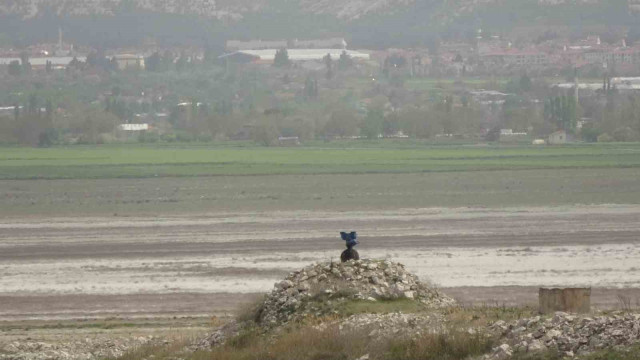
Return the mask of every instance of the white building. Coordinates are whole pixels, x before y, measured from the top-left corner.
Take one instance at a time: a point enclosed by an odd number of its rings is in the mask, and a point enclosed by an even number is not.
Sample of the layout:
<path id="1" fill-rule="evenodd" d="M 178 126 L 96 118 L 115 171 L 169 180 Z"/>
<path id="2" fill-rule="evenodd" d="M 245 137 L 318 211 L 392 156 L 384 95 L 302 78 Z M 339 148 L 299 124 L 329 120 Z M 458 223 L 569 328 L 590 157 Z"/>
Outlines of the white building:
<path id="1" fill-rule="evenodd" d="M 559 130 L 549 135 L 548 140 L 548 144 L 553 145 L 557 145 L 564 144 L 570 141 L 568 134 L 563 130 Z"/>
<path id="2" fill-rule="evenodd" d="M 116 62 L 120 70 L 128 69 L 145 69 L 145 60 L 144 56 L 140 55 L 128 54 L 120 54 L 114 56 Z"/>
<path id="3" fill-rule="evenodd" d="M 290 61 L 322 61 L 325 56 L 330 55 L 333 60 L 338 60 L 343 52 L 344 50 L 353 60 L 370 60 L 370 54 L 351 50 L 335 49 L 287 49 L 288 56 Z M 220 56 L 220 59 L 226 59 L 234 61 L 250 63 L 272 63 L 274 60 L 278 49 L 266 49 L 262 50 L 241 50 Z"/>
<path id="4" fill-rule="evenodd" d="M 118 129 L 122 131 L 144 131 L 149 130 L 149 125 L 145 123 L 141 124 L 122 124 L 118 126 Z"/>
<path id="5" fill-rule="evenodd" d="M 249 50 L 255 50 L 281 48 L 336 48 L 345 49 L 347 46 L 347 41 L 343 38 L 329 38 L 325 39 L 299 40 L 298 39 L 290 40 L 273 40 L 269 41 L 259 40 L 251 40 L 247 41 L 235 40 L 230 40 L 226 42 L 226 48 L 228 51 Z"/>

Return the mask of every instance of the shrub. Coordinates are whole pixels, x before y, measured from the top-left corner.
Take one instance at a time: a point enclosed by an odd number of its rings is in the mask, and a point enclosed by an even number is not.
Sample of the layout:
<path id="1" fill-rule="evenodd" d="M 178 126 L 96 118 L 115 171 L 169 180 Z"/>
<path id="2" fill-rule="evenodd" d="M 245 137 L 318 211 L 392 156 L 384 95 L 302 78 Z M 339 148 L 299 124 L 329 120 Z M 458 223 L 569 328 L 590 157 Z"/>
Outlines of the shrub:
<path id="1" fill-rule="evenodd" d="M 152 358 L 157 360 L 170 359 L 175 359 L 175 354 L 181 351 L 184 347 L 193 342 L 193 339 L 180 337 L 182 338 L 175 339 L 168 345 L 155 343 L 142 345 L 126 352 L 124 355 L 117 357 L 106 357 L 107 360 L 115 359 L 120 360 L 131 360 L 148 359 Z"/>
<path id="2" fill-rule="evenodd" d="M 193 359 L 240 360 L 258 359 L 263 360 L 345 360 L 356 359 L 368 352 L 368 342 L 367 335 L 363 332 L 340 333 L 336 325 L 322 330 L 311 327 L 297 328 L 291 328 L 273 340 L 265 336 L 258 336 L 252 332 L 244 332 L 229 341 L 223 346 L 214 349 L 209 353 L 202 353 L 193 357 Z"/>
<path id="3" fill-rule="evenodd" d="M 511 360 L 559 360 L 564 359 L 564 356 L 560 354 L 557 350 L 552 350 L 550 351 L 541 352 L 525 353 L 515 353 Z"/>
<path id="4" fill-rule="evenodd" d="M 195 139 L 194 135 L 191 134 L 186 132 L 177 132 L 176 135 L 176 140 L 179 142 L 190 142 L 194 140 Z"/>
<path id="5" fill-rule="evenodd" d="M 609 133 L 603 133 L 597 137 L 597 142 L 601 143 L 604 142 L 612 142 L 614 141 L 613 137 L 608 134 Z"/>
<path id="6" fill-rule="evenodd" d="M 142 143 L 153 143 L 158 142 L 160 138 L 158 134 L 154 132 L 143 131 L 138 137 L 138 141 Z"/>
<path id="7" fill-rule="evenodd" d="M 210 134 L 201 134 L 197 136 L 197 141 L 202 142 L 209 142 L 213 141 L 213 136 Z"/>
<path id="8" fill-rule="evenodd" d="M 228 346 L 234 349 L 244 349 L 249 347 L 255 344 L 260 340 L 260 334 L 259 330 L 255 327 L 251 327 L 244 329 L 237 335 L 230 339 L 227 343 Z"/>
<path id="9" fill-rule="evenodd" d="M 585 357 L 586 360 L 637 360 L 640 353 L 640 346 L 636 345 L 628 348 L 616 349 L 607 349 L 599 351 Z"/>
<path id="10" fill-rule="evenodd" d="M 582 137 L 584 141 L 589 142 L 598 142 L 598 137 L 602 134 L 599 130 L 592 127 L 584 127 L 581 132 Z"/>
<path id="11" fill-rule="evenodd" d="M 632 142 L 637 140 L 638 136 L 637 132 L 629 127 L 623 127 L 621 128 L 617 128 L 613 133 L 613 137 L 615 141 L 622 142 Z"/>
<path id="12" fill-rule="evenodd" d="M 412 339 L 392 340 L 388 346 L 388 350 L 384 357 L 385 360 L 392 360 L 401 359 L 406 360 L 417 359 L 424 360 L 444 360 L 463 359 L 484 354 L 490 351 L 494 344 L 494 339 L 478 333 L 472 334 L 461 331 L 453 331 L 453 332 L 437 334 L 426 334 L 416 339 Z"/>
<path id="13" fill-rule="evenodd" d="M 257 323 L 259 322 L 262 313 L 264 309 L 264 305 L 265 295 L 257 298 L 253 301 L 243 305 L 238 308 L 236 315 L 236 321 L 241 322 L 251 321 Z"/>
<path id="14" fill-rule="evenodd" d="M 164 134 L 160 136 L 161 141 L 166 142 L 174 142 L 177 140 L 177 136 L 176 135 L 171 133 L 172 134 Z"/>

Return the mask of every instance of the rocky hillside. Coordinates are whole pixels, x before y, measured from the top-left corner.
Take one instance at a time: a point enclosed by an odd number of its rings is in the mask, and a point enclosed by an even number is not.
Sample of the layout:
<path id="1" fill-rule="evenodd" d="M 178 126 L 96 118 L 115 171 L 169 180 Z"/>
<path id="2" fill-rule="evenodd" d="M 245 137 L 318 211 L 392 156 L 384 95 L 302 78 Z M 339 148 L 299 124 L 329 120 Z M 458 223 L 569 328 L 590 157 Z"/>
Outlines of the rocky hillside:
<path id="1" fill-rule="evenodd" d="M 322 0 L 318 1 L 306 0 L 293 1 L 247 0 L 243 1 L 207 0 L 68 0 L 5 0 L 0 5 L 0 12 L 18 14 L 26 18 L 33 17 L 48 11 L 61 15 L 65 14 L 70 15 L 99 14 L 111 15 L 128 9 L 135 8 L 165 13 L 180 14 L 193 14 L 221 18 L 241 18 L 244 14 L 269 9 L 278 10 L 292 5 L 311 13 L 324 14 L 330 14 L 343 18 L 355 18 L 370 12 L 384 10 L 394 7 L 406 5 L 416 0 L 375 0 L 371 1 L 359 0 L 344 1 L 338 0 Z"/>
<path id="2" fill-rule="evenodd" d="M 415 4 L 418 0 L 239 0 L 235 1 L 225 0 L 2 0 L 0 4 L 0 14 L 15 14 L 29 19 L 48 12 L 59 15 L 75 15 L 98 14 L 110 15 L 136 8 L 155 12 L 177 14 L 192 14 L 212 17 L 237 19 L 242 18 L 245 14 L 258 12 L 266 10 L 275 11 L 288 11 L 293 8 L 298 9 L 301 13 L 326 14 L 342 19 L 356 19 L 369 14 L 390 13 L 401 10 Z M 451 1 L 437 0 L 431 0 L 420 2 L 435 8 L 440 8 L 452 15 L 466 13 L 472 11 L 479 6 L 501 2 L 501 0 L 455 0 Z M 556 5 L 575 0 L 529 0 L 547 5 Z M 577 0 L 584 3 L 589 4 L 605 0 Z M 628 0 L 633 6 L 638 0 Z"/>
<path id="3" fill-rule="evenodd" d="M 565 31 L 567 26 L 580 32 L 590 27 L 598 29 L 603 25 L 621 25 L 640 29 L 638 17 L 628 9 L 640 8 L 640 0 L 359 0 L 0 0 L 0 37 L 9 38 L 17 47 L 55 41 L 58 29 L 63 28 L 66 40 L 79 46 L 136 47 L 151 41 L 163 46 L 182 44 L 222 48 L 225 41 L 231 39 L 310 39 L 332 37 L 343 37 L 355 48 L 377 49 L 428 46 L 438 39 L 466 39 L 480 27 L 490 33 L 513 33 L 519 36 L 536 38 L 555 26 Z M 522 28 L 520 33 L 512 31 Z"/>

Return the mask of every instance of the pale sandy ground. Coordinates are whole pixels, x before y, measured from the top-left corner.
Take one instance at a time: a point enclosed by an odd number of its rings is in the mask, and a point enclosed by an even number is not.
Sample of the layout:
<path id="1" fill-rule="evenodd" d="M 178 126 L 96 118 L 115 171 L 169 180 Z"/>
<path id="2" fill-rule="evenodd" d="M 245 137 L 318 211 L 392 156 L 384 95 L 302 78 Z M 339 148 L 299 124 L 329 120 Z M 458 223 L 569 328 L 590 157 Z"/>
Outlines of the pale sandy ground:
<path id="1" fill-rule="evenodd" d="M 640 235 L 640 205 L 601 205 L 590 206 L 507 208 L 407 209 L 398 211 L 229 213 L 143 218 L 100 217 L 90 218 L 39 218 L 0 220 L 0 320 L 57 319 L 127 317 L 206 316 L 212 314 L 230 314 L 239 303 L 248 301 L 257 293 L 269 290 L 277 279 L 312 262 L 336 259 L 343 247 L 337 231 L 356 229 L 362 242 L 358 249 L 363 257 L 386 258 L 405 263 L 408 269 L 444 288 L 464 302 L 536 303 L 537 286 L 594 286 L 594 304 L 608 307 L 615 306 L 618 294 L 624 294 L 635 302 L 640 296 Z"/>

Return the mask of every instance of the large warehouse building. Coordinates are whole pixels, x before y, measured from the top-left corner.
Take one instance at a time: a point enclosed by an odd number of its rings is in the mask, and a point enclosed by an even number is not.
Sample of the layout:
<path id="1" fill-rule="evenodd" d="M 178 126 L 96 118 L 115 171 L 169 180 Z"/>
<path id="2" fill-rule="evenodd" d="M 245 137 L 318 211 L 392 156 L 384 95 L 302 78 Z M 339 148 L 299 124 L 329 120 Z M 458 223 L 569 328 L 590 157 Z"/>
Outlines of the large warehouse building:
<path id="1" fill-rule="evenodd" d="M 321 61 L 329 54 L 333 60 L 339 59 L 344 50 L 353 60 L 370 60 L 370 54 L 351 50 L 335 49 L 287 49 L 289 60 L 294 62 L 307 61 Z M 274 62 L 277 49 L 266 49 L 262 50 L 241 50 L 220 56 L 220 60 L 225 60 L 236 63 L 260 63 L 269 64 Z"/>

